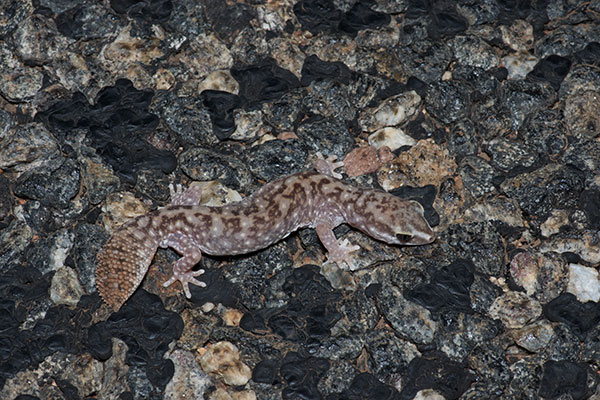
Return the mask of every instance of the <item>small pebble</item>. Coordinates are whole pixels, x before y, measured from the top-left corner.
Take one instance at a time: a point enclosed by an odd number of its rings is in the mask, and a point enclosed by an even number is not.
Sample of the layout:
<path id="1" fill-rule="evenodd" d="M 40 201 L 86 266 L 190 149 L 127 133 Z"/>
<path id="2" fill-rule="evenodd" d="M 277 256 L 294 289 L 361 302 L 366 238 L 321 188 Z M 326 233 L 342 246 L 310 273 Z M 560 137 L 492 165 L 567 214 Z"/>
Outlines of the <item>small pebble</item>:
<path id="1" fill-rule="evenodd" d="M 199 361 L 204 371 L 208 373 L 213 373 L 221 377 L 226 384 L 234 386 L 245 385 L 251 377 L 252 372 L 249 367 L 240 361 L 240 353 L 237 347 L 230 342 L 222 341 L 210 346 L 204 354 L 200 357 Z"/>
<path id="2" fill-rule="evenodd" d="M 492 318 L 496 319 L 500 319 L 503 324 L 508 328 L 520 328 L 541 315 L 542 309 L 540 303 L 521 292 L 509 291 L 496 299 L 490 308 L 489 313 Z"/>
<path id="3" fill-rule="evenodd" d="M 598 272 L 596 269 L 577 264 L 569 264 L 569 281 L 567 287 L 567 291 L 575 295 L 580 302 L 584 303 L 589 301 L 598 302 L 600 299 L 600 282 L 598 279 Z"/>

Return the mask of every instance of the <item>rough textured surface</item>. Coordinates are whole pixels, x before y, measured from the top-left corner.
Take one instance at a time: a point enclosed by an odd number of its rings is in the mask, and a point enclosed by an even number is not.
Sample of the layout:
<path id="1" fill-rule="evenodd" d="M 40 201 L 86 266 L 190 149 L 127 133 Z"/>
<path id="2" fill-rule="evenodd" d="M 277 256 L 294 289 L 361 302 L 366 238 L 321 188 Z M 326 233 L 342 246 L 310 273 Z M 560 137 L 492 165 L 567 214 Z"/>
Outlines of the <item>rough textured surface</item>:
<path id="1" fill-rule="evenodd" d="M 584 399 L 599 397 L 600 331 L 597 272 L 600 265 L 600 30 L 598 1 L 554 1 L 238 0 L 147 0 L 141 1 L 3 0 L 0 9 L 0 399 L 37 398 L 159 399 L 198 395 L 213 399 L 392 399 L 433 398 Z M 102 303 L 96 289 L 97 254 L 119 226 L 169 204 L 169 184 L 203 185 L 202 206 L 218 206 L 249 198 L 269 182 L 310 169 L 317 152 L 346 161 L 343 184 L 387 191 L 400 199 L 419 201 L 438 239 L 426 246 L 390 246 L 342 223 L 333 233 L 361 248 L 352 254 L 357 270 L 344 270 L 326 260 L 327 252 L 314 229 L 300 229 L 266 248 L 237 256 L 204 254 L 194 270 L 204 269 L 205 287 L 190 285 L 191 300 L 175 285 L 163 288 L 180 256 L 171 249 L 151 249 L 128 247 L 131 261 L 148 264 L 148 272 L 133 296 L 115 313 Z M 237 350 L 211 355 L 216 366 L 247 366 L 240 381 L 204 371 L 199 358 L 218 343 L 229 343 Z"/>

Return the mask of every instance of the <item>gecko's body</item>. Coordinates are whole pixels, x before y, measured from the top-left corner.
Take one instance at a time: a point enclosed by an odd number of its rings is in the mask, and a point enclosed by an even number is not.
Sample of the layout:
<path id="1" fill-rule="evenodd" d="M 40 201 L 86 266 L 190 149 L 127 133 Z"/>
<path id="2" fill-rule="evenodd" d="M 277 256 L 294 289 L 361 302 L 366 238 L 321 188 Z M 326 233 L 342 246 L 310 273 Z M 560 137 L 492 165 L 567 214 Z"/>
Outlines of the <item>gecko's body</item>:
<path id="1" fill-rule="evenodd" d="M 179 279 L 186 294 L 190 298 L 188 283 L 206 286 L 194 277 L 204 272 L 191 270 L 204 253 L 215 255 L 232 255 L 248 253 L 264 248 L 282 239 L 302 226 L 315 228 L 320 239 L 329 252 L 329 261 L 349 263 L 349 254 L 359 247 L 349 245 L 346 240 L 338 243 L 332 229 L 344 222 L 374 238 L 391 244 L 410 245 L 428 244 L 435 239 L 434 233 L 423 216 L 423 209 L 419 202 L 402 200 L 383 191 L 354 187 L 330 176 L 316 172 L 304 172 L 279 179 L 265 185 L 255 193 L 239 202 L 220 207 L 199 206 L 200 192 L 193 186 L 175 198 L 172 204 L 127 222 L 110 238 L 99 255 L 96 279 L 98 290 L 103 299 L 116 310 L 129 298 L 143 279 L 158 247 L 173 247 L 182 257 L 173 264 L 173 278 L 166 282 L 165 287 Z"/>

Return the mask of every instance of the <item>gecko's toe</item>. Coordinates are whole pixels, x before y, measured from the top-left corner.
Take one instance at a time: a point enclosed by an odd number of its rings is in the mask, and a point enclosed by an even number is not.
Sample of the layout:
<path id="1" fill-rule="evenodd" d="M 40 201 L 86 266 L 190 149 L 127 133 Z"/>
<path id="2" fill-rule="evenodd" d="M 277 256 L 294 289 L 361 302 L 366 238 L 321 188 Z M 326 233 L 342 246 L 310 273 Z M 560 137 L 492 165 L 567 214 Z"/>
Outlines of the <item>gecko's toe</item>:
<path id="1" fill-rule="evenodd" d="M 189 289 L 189 283 L 201 287 L 207 287 L 206 283 L 195 278 L 195 277 L 203 274 L 206 270 L 200 269 L 196 271 L 188 271 L 184 273 L 176 273 L 168 280 L 162 286 L 167 287 L 177 281 L 181 283 L 185 295 L 188 299 L 191 298 L 191 293 Z"/>

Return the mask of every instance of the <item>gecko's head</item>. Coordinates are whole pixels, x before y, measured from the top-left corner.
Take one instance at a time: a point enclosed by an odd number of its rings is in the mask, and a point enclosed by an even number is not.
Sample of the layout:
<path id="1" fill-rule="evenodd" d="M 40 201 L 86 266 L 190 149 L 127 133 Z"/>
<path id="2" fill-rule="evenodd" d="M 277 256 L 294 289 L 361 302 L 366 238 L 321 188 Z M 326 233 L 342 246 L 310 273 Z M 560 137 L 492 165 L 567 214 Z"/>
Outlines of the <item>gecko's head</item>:
<path id="1" fill-rule="evenodd" d="M 372 237 L 390 244 L 405 245 L 422 245 L 430 243 L 435 240 L 435 234 L 424 216 L 424 210 L 420 203 L 413 201 L 407 201 L 386 193 L 382 193 L 380 197 L 375 201 L 366 203 L 365 212 L 360 225 L 355 227 L 360 229 Z"/>

